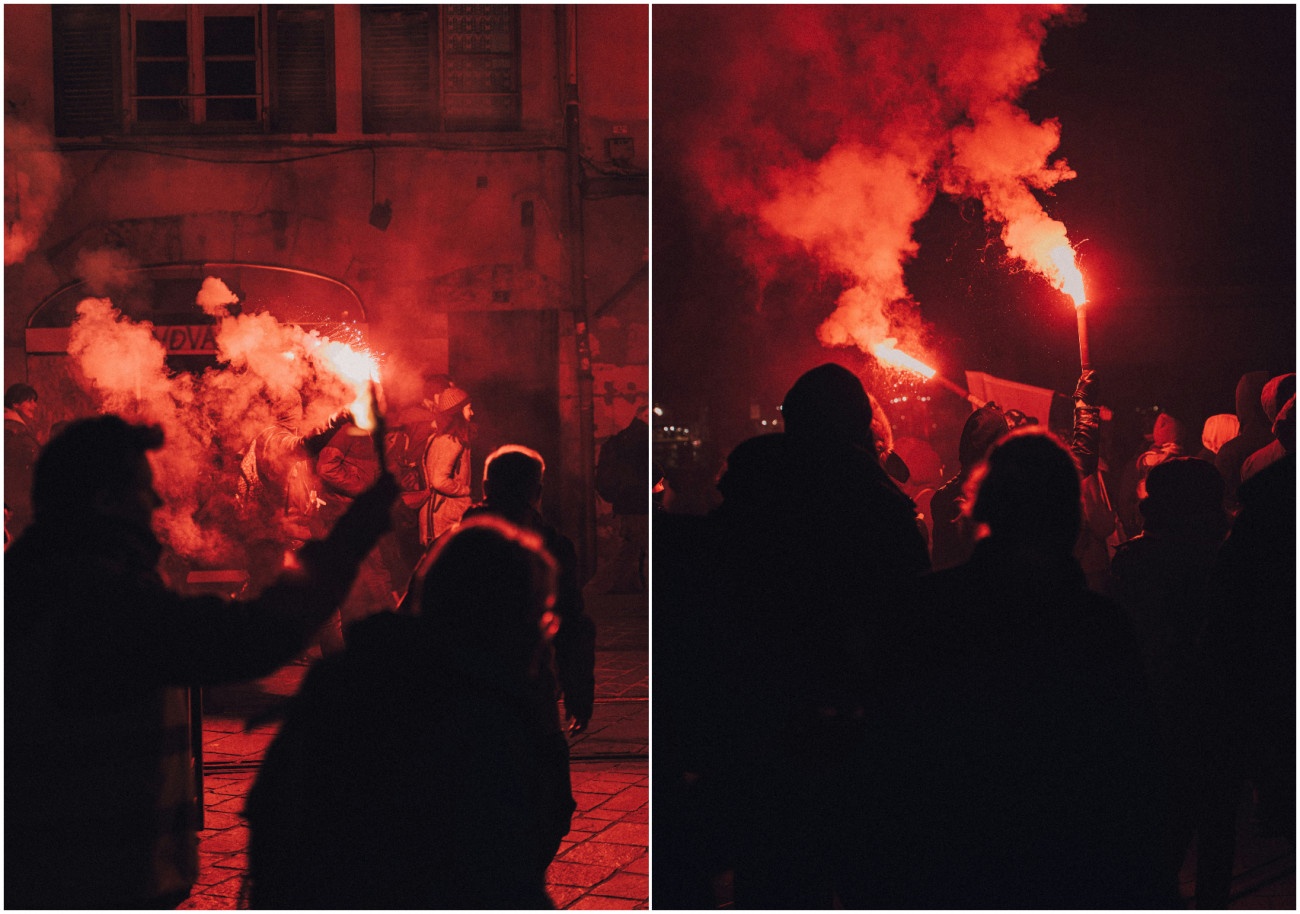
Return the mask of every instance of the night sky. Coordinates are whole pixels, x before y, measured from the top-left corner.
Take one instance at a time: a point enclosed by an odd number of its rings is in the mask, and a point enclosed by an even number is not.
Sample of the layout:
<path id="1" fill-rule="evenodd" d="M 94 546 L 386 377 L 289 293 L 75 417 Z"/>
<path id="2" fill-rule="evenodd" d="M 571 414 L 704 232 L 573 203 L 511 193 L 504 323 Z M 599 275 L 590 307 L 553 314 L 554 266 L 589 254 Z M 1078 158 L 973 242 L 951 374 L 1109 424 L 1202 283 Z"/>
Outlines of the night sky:
<path id="1" fill-rule="evenodd" d="M 1084 7 L 1082 22 L 1051 27 L 1042 46 L 1045 71 L 1019 102 L 1035 121 L 1058 118 L 1062 142 L 1052 157 L 1065 157 L 1078 176 L 1039 196 L 1047 215 L 1066 224 L 1087 283 L 1093 361 L 1100 374 L 1102 401 L 1124 415 L 1139 407 L 1159 406 L 1184 420 L 1196 439 L 1205 416 L 1232 411 L 1235 382 L 1244 371 L 1293 372 L 1295 347 L 1295 8 L 1291 6 L 1106 6 Z M 736 217 L 701 204 L 703 194 L 682 158 L 693 124 L 727 89 L 698 79 L 708 37 L 691 33 L 690 10 L 656 5 L 654 51 L 653 319 L 655 400 L 679 421 L 696 421 L 706 406 L 714 435 L 725 450 L 743 436 L 751 402 L 774 408 L 799 372 L 831 359 L 857 368 L 872 362 L 854 349 L 824 349 L 815 338 L 816 325 L 831 312 L 845 281 L 796 250 L 771 258 L 762 297 L 753 267 L 735 250 Z M 973 369 L 1069 393 L 1079 370 L 1073 309 L 1040 277 L 1007 262 L 997 227 L 985 224 L 979 202 L 940 195 L 912 233 L 920 252 L 906 265 L 906 280 L 944 374 L 960 382 Z"/>

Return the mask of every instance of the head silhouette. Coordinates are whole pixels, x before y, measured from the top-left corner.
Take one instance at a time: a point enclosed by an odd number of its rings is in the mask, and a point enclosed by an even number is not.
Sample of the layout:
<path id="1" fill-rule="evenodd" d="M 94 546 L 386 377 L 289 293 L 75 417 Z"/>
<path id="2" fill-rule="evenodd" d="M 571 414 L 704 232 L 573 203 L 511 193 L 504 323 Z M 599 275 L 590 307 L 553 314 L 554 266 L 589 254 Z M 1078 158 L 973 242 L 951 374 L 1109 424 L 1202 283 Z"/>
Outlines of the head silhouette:
<path id="1" fill-rule="evenodd" d="M 830 444 L 850 443 L 865 447 L 872 446 L 872 409 L 868 395 L 858 377 L 846 368 L 835 363 L 826 363 L 803 374 L 787 393 L 782 406 L 785 428 L 790 437 Z"/>
<path id="2" fill-rule="evenodd" d="M 162 504 L 152 486 L 152 472 L 145 454 L 162 447 L 164 439 L 161 427 L 130 424 L 114 414 L 74 421 L 42 450 L 34 469 L 33 506 L 37 519 L 57 515 L 72 516 L 100 513 L 115 514 L 148 523 L 154 508 Z"/>
<path id="3" fill-rule="evenodd" d="M 555 598 L 555 565 L 538 536 L 492 516 L 482 516 L 471 519 L 439 543 L 425 577 L 421 603 L 421 615 L 435 626 L 440 638 L 453 643 L 471 646 L 499 658 L 514 668 L 523 669 L 536 657 L 545 637 L 544 628 Z"/>
<path id="4" fill-rule="evenodd" d="M 1155 535 L 1178 532 L 1199 533 L 1208 536 L 1222 536 L 1228 530 L 1228 518 L 1223 506 L 1225 487 L 1223 479 L 1212 463 L 1193 458 L 1179 458 L 1153 466 L 1146 480 L 1146 496 L 1140 503 L 1145 532 Z"/>
<path id="5" fill-rule="evenodd" d="M 975 524 L 986 526 L 993 540 L 1030 547 L 1040 553 L 1069 554 L 1079 534 L 1082 517 L 1078 472 L 1071 455 L 1054 435 L 1035 426 L 1025 426 L 1012 432 L 993 445 L 970 481 L 975 494 L 969 512 Z"/>
<path id="6" fill-rule="evenodd" d="M 545 468 L 544 460 L 538 452 L 520 445 L 508 444 L 499 448 L 487 457 L 484 466 L 484 492 L 487 499 L 495 505 L 521 507 L 535 504 L 541 495 Z"/>

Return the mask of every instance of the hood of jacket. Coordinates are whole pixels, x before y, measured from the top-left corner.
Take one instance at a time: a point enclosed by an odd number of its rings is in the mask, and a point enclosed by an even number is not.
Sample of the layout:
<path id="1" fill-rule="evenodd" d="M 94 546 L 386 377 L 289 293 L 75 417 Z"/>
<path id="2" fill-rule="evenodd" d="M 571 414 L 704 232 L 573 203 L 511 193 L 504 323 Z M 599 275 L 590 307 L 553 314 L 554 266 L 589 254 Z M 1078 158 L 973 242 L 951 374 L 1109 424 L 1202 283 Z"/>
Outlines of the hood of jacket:
<path id="1" fill-rule="evenodd" d="M 1262 371 L 1255 371 L 1243 375 L 1237 385 L 1235 398 L 1237 414 L 1242 432 L 1267 429 L 1270 424 L 1264 411 L 1261 400 L 1263 390 L 1269 380 L 1267 373 Z"/>

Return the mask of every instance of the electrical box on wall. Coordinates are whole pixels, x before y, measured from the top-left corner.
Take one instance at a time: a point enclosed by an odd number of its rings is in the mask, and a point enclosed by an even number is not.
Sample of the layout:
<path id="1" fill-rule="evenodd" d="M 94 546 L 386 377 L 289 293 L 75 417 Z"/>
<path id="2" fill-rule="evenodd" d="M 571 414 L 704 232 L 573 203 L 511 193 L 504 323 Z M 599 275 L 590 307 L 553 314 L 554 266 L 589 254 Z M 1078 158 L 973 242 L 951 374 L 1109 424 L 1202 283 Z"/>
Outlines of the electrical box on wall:
<path id="1" fill-rule="evenodd" d="M 632 163 L 635 155 L 634 140 L 629 136 L 614 136 L 606 139 L 606 146 L 608 157 L 613 164 L 623 167 L 629 167 Z"/>

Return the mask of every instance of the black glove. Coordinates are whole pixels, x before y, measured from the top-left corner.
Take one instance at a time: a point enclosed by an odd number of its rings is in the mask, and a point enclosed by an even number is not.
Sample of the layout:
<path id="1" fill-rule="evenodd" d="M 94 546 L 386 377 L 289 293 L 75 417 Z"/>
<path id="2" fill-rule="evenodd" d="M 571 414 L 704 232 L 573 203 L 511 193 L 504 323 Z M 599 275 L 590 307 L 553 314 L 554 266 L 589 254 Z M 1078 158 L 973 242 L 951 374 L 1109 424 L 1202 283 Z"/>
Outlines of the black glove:
<path id="1" fill-rule="evenodd" d="M 1079 377 L 1073 397 L 1076 402 L 1081 401 L 1086 405 L 1094 405 L 1097 383 L 1095 376 L 1096 372 L 1092 369 L 1084 369 Z"/>
<path id="2" fill-rule="evenodd" d="M 353 421 L 350 411 L 344 410 L 336 414 L 320 429 L 305 436 L 303 440 L 304 447 L 311 456 L 317 457 L 333 437 L 339 428 Z"/>

